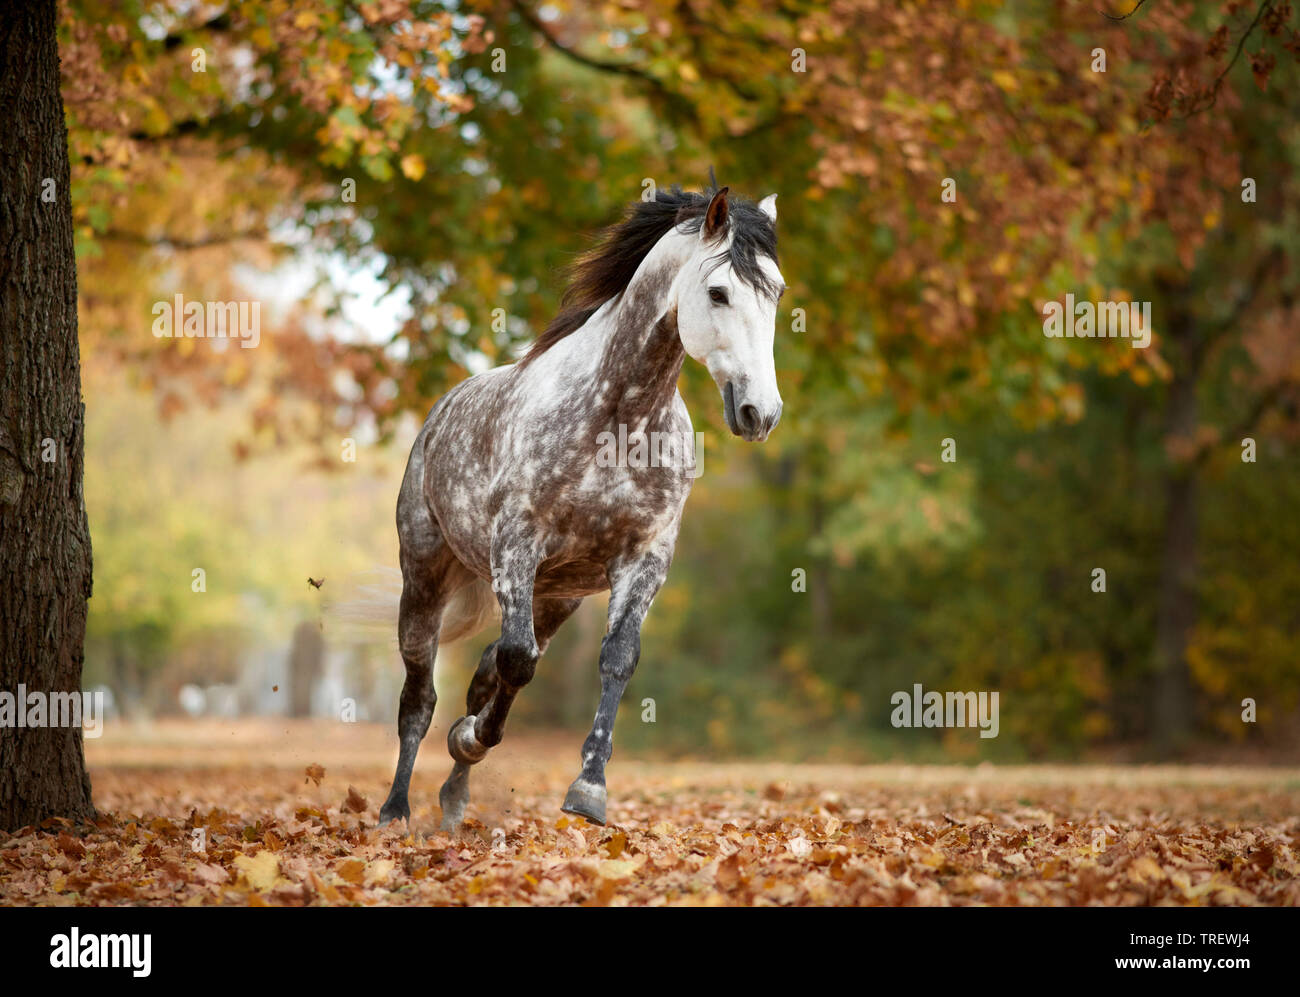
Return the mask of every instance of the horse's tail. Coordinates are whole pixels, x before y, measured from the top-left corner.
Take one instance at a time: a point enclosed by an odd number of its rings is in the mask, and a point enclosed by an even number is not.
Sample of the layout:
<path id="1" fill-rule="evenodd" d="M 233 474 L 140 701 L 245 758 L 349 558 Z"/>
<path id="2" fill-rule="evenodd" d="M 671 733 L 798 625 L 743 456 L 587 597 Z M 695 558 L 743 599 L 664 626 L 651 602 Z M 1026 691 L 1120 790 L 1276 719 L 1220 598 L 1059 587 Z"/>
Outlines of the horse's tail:
<path id="1" fill-rule="evenodd" d="M 473 635 L 499 615 L 499 604 L 489 582 L 477 577 L 474 581 L 455 592 L 443 614 L 439 643 L 450 643 Z"/>
<path id="2" fill-rule="evenodd" d="M 400 570 L 378 567 L 363 575 L 347 579 L 336 589 L 338 596 L 325 602 L 323 609 L 324 625 L 328 633 L 354 639 L 382 637 L 396 642 L 402 583 Z M 500 612 L 489 582 L 476 579 L 453 594 L 443 613 L 439 644 L 447 644 L 468 637 L 481 629 Z"/>

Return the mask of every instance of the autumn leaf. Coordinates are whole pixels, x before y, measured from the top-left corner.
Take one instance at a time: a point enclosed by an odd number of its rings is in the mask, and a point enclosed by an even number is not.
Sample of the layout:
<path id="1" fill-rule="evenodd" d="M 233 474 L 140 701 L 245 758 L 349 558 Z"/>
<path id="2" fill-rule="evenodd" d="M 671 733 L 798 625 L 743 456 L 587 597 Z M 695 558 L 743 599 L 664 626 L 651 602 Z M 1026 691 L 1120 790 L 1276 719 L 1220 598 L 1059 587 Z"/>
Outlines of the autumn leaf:
<path id="1" fill-rule="evenodd" d="M 240 854 L 235 857 L 234 864 L 241 876 L 251 888 L 260 892 L 269 890 L 281 882 L 279 857 L 275 853 L 268 851 L 261 851 L 251 856 Z"/>
<path id="2" fill-rule="evenodd" d="M 217 865 L 199 862 L 194 867 L 194 873 L 200 881 L 214 885 L 222 884 L 229 881 L 228 871 Z"/>
<path id="3" fill-rule="evenodd" d="M 57 837 L 56 842 L 58 849 L 65 854 L 71 857 L 78 858 L 84 857 L 86 853 L 85 845 L 82 841 L 62 832 Z"/>
<path id="4" fill-rule="evenodd" d="M 363 882 L 368 886 L 375 886 L 386 882 L 392 874 L 396 866 L 396 862 L 391 859 L 377 859 L 366 866 Z"/>
<path id="5" fill-rule="evenodd" d="M 640 867 L 636 861 L 608 859 L 601 861 L 597 867 L 598 875 L 603 878 L 608 879 L 621 880 L 629 878 Z"/>
<path id="6" fill-rule="evenodd" d="M 1140 855 L 1128 868 L 1128 876 L 1137 883 L 1154 882 L 1164 879 L 1166 875 L 1159 863 L 1149 855 Z"/>
<path id="7" fill-rule="evenodd" d="M 423 157 L 417 154 L 410 154 L 401 159 L 400 163 L 402 174 L 409 179 L 418 182 L 425 175 L 426 167 Z"/>
<path id="8" fill-rule="evenodd" d="M 344 812 L 360 814 L 366 811 L 368 804 L 366 798 L 359 793 L 354 786 L 349 785 L 347 797 L 340 809 Z"/>
<path id="9" fill-rule="evenodd" d="M 1249 56 L 1252 74 L 1257 87 L 1262 91 L 1267 89 L 1270 75 L 1276 63 L 1276 57 L 1273 53 L 1262 50 Z"/>
<path id="10" fill-rule="evenodd" d="M 336 871 L 337 875 L 347 882 L 359 885 L 364 881 L 366 864 L 358 859 L 349 859 L 341 864 Z"/>
<path id="11" fill-rule="evenodd" d="M 608 840 L 602 843 L 602 846 L 611 859 L 618 859 L 622 854 L 627 844 L 627 836 L 623 831 L 618 831 Z"/>
<path id="12" fill-rule="evenodd" d="M 723 890 L 734 890 L 746 880 L 743 871 L 743 864 L 739 853 L 735 853 L 719 862 L 715 876 L 715 881 L 718 887 Z"/>

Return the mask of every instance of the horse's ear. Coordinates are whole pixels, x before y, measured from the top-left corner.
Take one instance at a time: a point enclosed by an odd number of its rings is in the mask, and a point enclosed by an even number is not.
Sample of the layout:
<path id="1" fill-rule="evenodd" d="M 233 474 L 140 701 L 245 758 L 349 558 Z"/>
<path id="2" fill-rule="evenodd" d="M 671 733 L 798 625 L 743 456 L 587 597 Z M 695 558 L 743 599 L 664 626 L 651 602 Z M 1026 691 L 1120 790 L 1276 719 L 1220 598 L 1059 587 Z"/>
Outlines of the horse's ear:
<path id="1" fill-rule="evenodd" d="M 761 200 L 758 206 L 762 212 L 766 215 L 773 224 L 777 221 L 777 215 L 776 204 L 777 198 L 777 194 L 771 194 Z"/>
<path id="2" fill-rule="evenodd" d="M 730 188 L 724 186 L 715 192 L 705 212 L 703 228 L 703 237 L 707 240 L 711 240 L 718 236 L 726 227 L 729 213 L 727 197 Z"/>

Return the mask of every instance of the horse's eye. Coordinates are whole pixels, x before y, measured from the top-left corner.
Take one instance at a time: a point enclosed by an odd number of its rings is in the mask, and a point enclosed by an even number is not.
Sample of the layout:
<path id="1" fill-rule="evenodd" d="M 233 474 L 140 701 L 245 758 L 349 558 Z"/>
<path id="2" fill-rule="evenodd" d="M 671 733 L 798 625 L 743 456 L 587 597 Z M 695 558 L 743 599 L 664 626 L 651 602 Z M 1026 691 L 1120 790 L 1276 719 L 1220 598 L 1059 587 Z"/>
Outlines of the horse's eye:
<path id="1" fill-rule="evenodd" d="M 728 304 L 729 299 L 725 288 L 721 287 L 709 287 L 709 294 L 710 300 L 715 304 L 720 305 L 724 305 Z"/>

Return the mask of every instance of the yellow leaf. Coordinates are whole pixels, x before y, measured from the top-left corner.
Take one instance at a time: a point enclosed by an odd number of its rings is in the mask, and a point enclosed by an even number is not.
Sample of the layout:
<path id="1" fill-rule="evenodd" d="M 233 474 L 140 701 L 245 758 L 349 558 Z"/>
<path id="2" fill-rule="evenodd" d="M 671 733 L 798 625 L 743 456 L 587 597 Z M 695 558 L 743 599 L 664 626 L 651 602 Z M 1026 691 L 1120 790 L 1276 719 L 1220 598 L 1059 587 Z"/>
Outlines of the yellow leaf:
<path id="1" fill-rule="evenodd" d="M 262 851 L 252 856 L 240 854 L 235 857 L 234 864 L 250 887 L 259 891 L 270 890 L 281 881 L 279 859 L 275 853 L 268 851 Z"/>
<path id="2" fill-rule="evenodd" d="M 618 859 L 623 852 L 627 842 L 627 837 L 624 832 L 620 831 L 615 833 L 613 837 L 602 844 L 604 848 L 611 859 Z"/>
<path id="3" fill-rule="evenodd" d="M 638 863 L 633 861 L 608 859 L 600 862 L 598 868 L 598 873 L 601 878 L 617 880 L 625 879 L 631 876 L 638 868 Z"/>
<path id="4" fill-rule="evenodd" d="M 387 880 L 397 864 L 391 859 L 381 859 L 370 863 L 365 872 L 365 885 L 374 886 Z"/>
<path id="5" fill-rule="evenodd" d="M 992 73 L 992 80 L 1003 90 L 1009 92 L 1015 92 L 1018 88 L 1018 82 L 1013 74 L 1005 70 L 997 70 Z"/>
<path id="6" fill-rule="evenodd" d="M 406 177 L 414 181 L 419 181 L 424 175 L 426 171 L 426 165 L 422 157 L 417 154 L 411 154 L 402 158 L 400 164 L 402 172 Z"/>
<path id="7" fill-rule="evenodd" d="M 1142 855 L 1133 862 L 1128 871 L 1129 877 L 1134 881 L 1140 883 L 1148 881 L 1155 882 L 1164 879 L 1166 874 L 1161 866 L 1150 855 Z"/>

